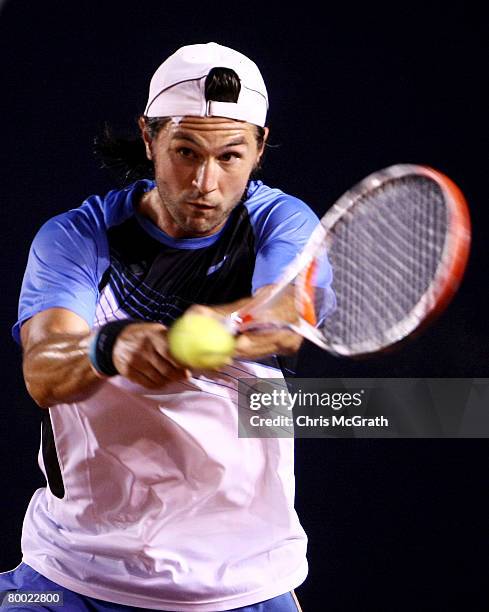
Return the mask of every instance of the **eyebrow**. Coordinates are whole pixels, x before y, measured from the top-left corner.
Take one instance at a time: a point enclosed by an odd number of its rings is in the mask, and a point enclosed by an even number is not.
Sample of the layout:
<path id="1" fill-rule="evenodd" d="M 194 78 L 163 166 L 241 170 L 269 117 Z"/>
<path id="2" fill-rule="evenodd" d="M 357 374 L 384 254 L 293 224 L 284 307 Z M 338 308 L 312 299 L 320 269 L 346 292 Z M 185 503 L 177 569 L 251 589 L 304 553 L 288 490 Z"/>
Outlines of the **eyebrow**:
<path id="1" fill-rule="evenodd" d="M 173 139 L 186 140 L 196 145 L 197 146 L 201 146 L 201 143 L 200 143 L 190 135 L 184 132 L 177 132 L 173 135 Z M 230 142 L 225 144 L 222 148 L 232 147 L 233 146 L 244 145 L 248 144 L 244 137 L 238 137 Z"/>
<path id="2" fill-rule="evenodd" d="M 223 146 L 228 147 L 241 145 L 248 144 L 245 138 L 241 137 L 239 137 Z"/>

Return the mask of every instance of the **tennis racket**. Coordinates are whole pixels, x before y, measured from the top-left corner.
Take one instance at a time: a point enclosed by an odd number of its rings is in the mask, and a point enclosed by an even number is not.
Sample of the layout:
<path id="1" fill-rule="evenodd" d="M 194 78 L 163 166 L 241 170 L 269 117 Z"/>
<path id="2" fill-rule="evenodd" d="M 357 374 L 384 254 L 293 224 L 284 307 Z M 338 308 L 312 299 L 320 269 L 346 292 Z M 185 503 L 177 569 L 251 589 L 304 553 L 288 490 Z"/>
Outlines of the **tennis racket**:
<path id="1" fill-rule="evenodd" d="M 279 281 L 228 318 L 227 325 L 234 333 L 254 330 L 291 329 L 332 354 L 351 357 L 376 353 L 397 344 L 425 326 L 443 311 L 455 293 L 462 279 L 470 249 L 470 218 L 465 198 L 457 186 L 445 175 L 427 166 L 399 164 L 371 174 L 342 196 L 323 217 L 304 248 L 284 271 Z M 333 271 L 332 290 L 320 275 L 327 255 Z"/>

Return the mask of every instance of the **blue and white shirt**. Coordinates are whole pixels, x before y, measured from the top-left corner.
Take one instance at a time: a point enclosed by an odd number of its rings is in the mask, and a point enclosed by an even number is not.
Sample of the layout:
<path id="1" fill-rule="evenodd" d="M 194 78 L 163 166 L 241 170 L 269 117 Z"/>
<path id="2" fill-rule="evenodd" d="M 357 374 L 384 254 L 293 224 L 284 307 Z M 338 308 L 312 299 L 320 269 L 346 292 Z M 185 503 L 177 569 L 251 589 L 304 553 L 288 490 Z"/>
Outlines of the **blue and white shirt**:
<path id="1" fill-rule="evenodd" d="M 24 561 L 45 576 L 76 592 L 122 604 L 163 610 L 213 612 L 250 605 L 298 587 L 307 575 L 306 537 L 294 510 L 293 439 L 284 438 L 238 438 L 237 381 L 244 377 L 282 377 L 276 362 L 235 361 L 218 372 L 196 372 L 189 381 L 172 383 L 159 390 L 149 390 L 118 376 L 108 379 L 88 400 L 54 406 L 44 412 L 39 463 L 49 485 L 35 492 L 25 517 L 22 541 Z M 302 248 L 319 220 L 302 201 L 252 180 L 245 200 L 236 207 L 220 232 L 204 238 L 175 239 L 167 235 L 135 210 L 141 195 L 155 186 L 147 179 L 101 197 L 91 196 L 79 207 L 50 219 L 34 238 L 22 287 L 18 320 L 12 332 L 18 342 L 21 324 L 42 310 L 59 306 L 73 311 L 95 328 L 110 320 L 129 317 L 168 325 L 194 303 L 215 304 L 236 301 L 277 280 L 282 270 Z M 331 284 L 331 271 L 327 263 L 322 273 L 323 287 Z"/>

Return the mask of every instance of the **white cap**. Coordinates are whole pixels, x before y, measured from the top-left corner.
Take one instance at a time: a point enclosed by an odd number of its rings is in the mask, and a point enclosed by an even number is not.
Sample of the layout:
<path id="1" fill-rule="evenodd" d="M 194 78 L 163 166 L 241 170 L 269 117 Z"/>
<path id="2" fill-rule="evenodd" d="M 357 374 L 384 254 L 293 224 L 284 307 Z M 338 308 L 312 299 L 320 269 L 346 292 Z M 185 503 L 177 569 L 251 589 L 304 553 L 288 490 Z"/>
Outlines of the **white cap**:
<path id="1" fill-rule="evenodd" d="M 244 55 L 225 46 L 211 42 L 206 44 L 197 44 L 182 47 L 161 64 L 152 77 L 145 115 L 149 117 L 196 116 L 218 116 L 240 120 L 264 127 L 268 108 L 268 97 L 264 81 L 256 64 Z M 211 69 L 219 67 L 233 69 L 240 79 L 241 87 L 237 103 L 227 102 L 205 101 L 205 81 Z"/>

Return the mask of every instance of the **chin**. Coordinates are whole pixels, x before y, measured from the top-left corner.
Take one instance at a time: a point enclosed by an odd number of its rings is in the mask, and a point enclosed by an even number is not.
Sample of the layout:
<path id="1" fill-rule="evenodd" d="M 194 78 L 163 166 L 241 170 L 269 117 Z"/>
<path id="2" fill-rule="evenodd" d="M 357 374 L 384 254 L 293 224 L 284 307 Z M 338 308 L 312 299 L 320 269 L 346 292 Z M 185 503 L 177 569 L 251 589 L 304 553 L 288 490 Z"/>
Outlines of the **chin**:
<path id="1" fill-rule="evenodd" d="M 218 231 L 223 225 L 225 221 L 221 219 L 216 221 L 211 222 L 210 220 L 193 220 L 182 227 L 186 231 L 200 235 L 207 234 L 211 234 Z"/>
<path id="2" fill-rule="evenodd" d="M 212 233 L 214 228 L 211 224 L 211 226 L 207 225 L 192 223 L 186 223 L 180 225 L 180 229 L 189 237 L 197 237 Z"/>
<path id="3" fill-rule="evenodd" d="M 190 232 L 197 236 L 195 237 L 209 235 L 216 232 L 218 230 L 214 227 L 199 227 L 197 228 L 193 228 Z"/>

